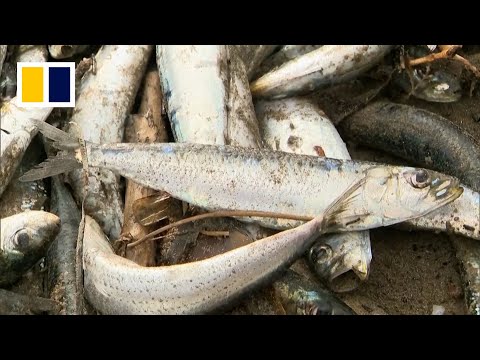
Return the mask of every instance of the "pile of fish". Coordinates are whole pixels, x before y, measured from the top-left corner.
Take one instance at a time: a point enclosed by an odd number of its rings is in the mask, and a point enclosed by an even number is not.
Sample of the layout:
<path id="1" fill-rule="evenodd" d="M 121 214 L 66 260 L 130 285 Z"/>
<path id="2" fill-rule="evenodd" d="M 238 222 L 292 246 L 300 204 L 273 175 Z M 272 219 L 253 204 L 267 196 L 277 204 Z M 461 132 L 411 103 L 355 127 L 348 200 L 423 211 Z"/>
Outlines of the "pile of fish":
<path id="1" fill-rule="evenodd" d="M 0 167 L 0 314 L 188 314 L 229 313 L 264 292 L 265 311 L 256 309 L 253 313 L 322 315 L 355 314 L 354 310 L 338 297 L 332 284 L 348 274 L 355 274 L 356 286 L 368 280 L 372 255 L 369 230 L 392 225 L 407 230 L 427 230 L 452 234 L 465 285 L 465 304 L 469 313 L 480 315 L 480 242 L 480 218 L 480 146 L 477 140 L 442 116 L 380 98 L 388 90 L 434 103 L 452 103 L 464 96 L 480 96 L 473 91 L 463 93 L 467 79 L 475 79 L 475 66 L 446 46 L 342 45 L 107 45 L 0 45 L 1 162 Z M 74 109 L 20 108 L 16 101 L 16 62 L 75 61 L 76 105 Z M 333 88 L 360 86 L 366 95 L 351 99 L 351 105 L 340 119 L 323 109 L 322 102 Z M 392 154 L 405 160 L 409 166 L 353 160 L 343 139 Z M 30 294 L 16 290 L 20 282 L 35 283 Z"/>

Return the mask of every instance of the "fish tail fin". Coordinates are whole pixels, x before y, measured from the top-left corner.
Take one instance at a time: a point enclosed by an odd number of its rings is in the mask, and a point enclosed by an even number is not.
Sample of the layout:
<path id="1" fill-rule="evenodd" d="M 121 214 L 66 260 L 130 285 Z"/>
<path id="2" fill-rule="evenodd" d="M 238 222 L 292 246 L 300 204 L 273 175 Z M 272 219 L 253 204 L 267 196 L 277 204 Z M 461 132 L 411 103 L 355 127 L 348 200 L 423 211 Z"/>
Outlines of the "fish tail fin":
<path id="1" fill-rule="evenodd" d="M 45 122 L 34 119 L 30 119 L 32 122 L 46 138 L 52 140 L 52 146 L 62 151 L 54 156 L 49 156 L 46 160 L 25 173 L 18 180 L 25 182 L 38 180 L 74 170 L 84 167 L 83 161 L 85 152 L 83 139 L 65 132 Z"/>
<path id="2" fill-rule="evenodd" d="M 358 190 L 362 188 L 366 181 L 366 177 L 364 177 L 360 180 L 355 182 L 346 190 L 331 204 L 329 206 L 325 212 L 323 226 L 325 232 L 334 232 L 339 229 L 343 230 L 347 229 L 350 225 L 358 223 L 363 219 L 369 216 L 369 214 L 352 214 L 350 210 L 352 204 L 359 195 Z"/>
<path id="3" fill-rule="evenodd" d="M 19 179 L 20 181 L 25 182 L 34 181 L 68 172 L 77 169 L 81 169 L 83 166 L 81 161 L 74 154 L 66 153 L 61 152 L 55 156 L 47 158 L 45 161 L 39 164 L 22 175 Z"/>
<path id="4" fill-rule="evenodd" d="M 29 119 L 39 130 L 44 136 L 52 141 L 52 146 L 58 149 L 63 150 L 75 150 L 82 148 L 83 142 L 81 138 L 65 132 L 51 125 L 46 122 L 35 119 Z"/>

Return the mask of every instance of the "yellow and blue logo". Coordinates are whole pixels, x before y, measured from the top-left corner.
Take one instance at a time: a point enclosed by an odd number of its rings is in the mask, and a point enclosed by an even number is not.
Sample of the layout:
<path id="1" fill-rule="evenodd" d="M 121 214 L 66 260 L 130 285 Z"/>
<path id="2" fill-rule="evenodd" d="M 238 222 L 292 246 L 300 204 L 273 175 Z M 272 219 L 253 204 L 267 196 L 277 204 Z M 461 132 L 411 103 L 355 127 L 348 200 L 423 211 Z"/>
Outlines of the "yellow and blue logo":
<path id="1" fill-rule="evenodd" d="M 17 62 L 17 106 L 22 107 L 75 107 L 75 62 Z"/>

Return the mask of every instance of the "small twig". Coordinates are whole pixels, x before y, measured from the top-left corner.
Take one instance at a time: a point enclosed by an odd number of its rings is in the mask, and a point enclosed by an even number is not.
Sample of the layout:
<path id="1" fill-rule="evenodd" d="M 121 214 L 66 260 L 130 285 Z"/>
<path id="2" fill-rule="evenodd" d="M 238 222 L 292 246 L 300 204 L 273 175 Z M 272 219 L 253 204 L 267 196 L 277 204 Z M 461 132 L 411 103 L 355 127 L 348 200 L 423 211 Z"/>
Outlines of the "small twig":
<path id="1" fill-rule="evenodd" d="M 466 59 L 460 56 L 460 55 L 456 55 L 452 58 L 460 62 L 478 78 L 480 78 L 480 71 L 472 64 Z"/>
<path id="2" fill-rule="evenodd" d="M 413 60 L 407 59 L 408 65 L 412 67 L 431 62 L 441 59 L 452 58 L 457 50 L 463 46 L 461 45 L 439 45 L 439 47 L 442 51 L 438 53 L 433 53 L 420 58 L 414 59 Z"/>
<path id="3" fill-rule="evenodd" d="M 231 210 L 226 210 L 224 211 L 219 211 L 203 214 L 197 215 L 169 224 L 158 229 L 152 232 L 140 239 L 134 242 L 127 245 L 127 249 L 128 248 L 138 245 L 146 241 L 151 239 L 156 235 L 175 227 L 183 225 L 187 223 L 207 218 L 222 217 L 266 217 L 286 219 L 304 221 L 309 221 L 313 219 L 313 217 L 307 216 L 303 216 L 291 214 L 283 214 L 272 212 L 257 211 Z"/>

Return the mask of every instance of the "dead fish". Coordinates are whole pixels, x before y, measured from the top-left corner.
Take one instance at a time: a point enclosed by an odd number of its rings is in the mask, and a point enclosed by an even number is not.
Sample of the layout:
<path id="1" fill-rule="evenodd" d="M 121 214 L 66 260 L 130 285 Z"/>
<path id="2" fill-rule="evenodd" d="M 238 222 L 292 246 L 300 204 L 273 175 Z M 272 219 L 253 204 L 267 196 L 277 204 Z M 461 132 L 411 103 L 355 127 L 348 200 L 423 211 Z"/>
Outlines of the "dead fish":
<path id="1" fill-rule="evenodd" d="M 44 298 L 24 295 L 2 289 L 0 289 L 0 315 L 33 315 L 49 313 L 47 314 L 58 314 L 59 310 L 59 305 L 55 301 Z"/>
<path id="2" fill-rule="evenodd" d="M 70 126 L 70 133 L 77 133 L 80 128 L 84 140 L 99 143 L 121 142 L 123 140 L 125 120 L 130 113 L 152 49 L 151 45 L 104 45 L 96 55 L 96 73 L 90 72 L 83 77 L 73 115 L 70 120 L 77 126 Z M 90 169 L 88 175 L 88 188 L 84 185 L 82 171 L 75 171 L 69 174 L 69 182 L 74 190 L 74 194 L 78 201 L 85 199 L 85 211 L 96 219 L 108 235 L 113 239 L 118 239 L 123 221 L 123 201 L 119 191 L 119 178 L 109 171 L 102 169 Z"/>
<path id="3" fill-rule="evenodd" d="M 55 59 L 62 59 L 69 58 L 75 55 L 83 52 L 88 49 L 89 45 L 48 45 L 48 50 L 51 56 Z"/>
<path id="4" fill-rule="evenodd" d="M 263 61 L 257 71 L 253 77 L 255 79 L 280 66 L 286 62 L 308 53 L 319 48 L 324 45 L 283 45 L 278 51 L 274 53 Z"/>
<path id="5" fill-rule="evenodd" d="M 24 174 L 29 169 L 40 161 L 44 160 L 46 156 L 42 149 L 43 145 L 37 136 L 32 141 L 25 152 L 25 154 L 12 179 L 3 193 L 0 198 L 0 218 L 7 217 L 28 210 L 48 210 L 49 202 L 46 185 L 44 180 L 38 180 L 28 183 L 18 181 L 18 178 Z"/>
<path id="6" fill-rule="evenodd" d="M 458 176 L 463 183 L 479 193 L 480 189 L 480 146 L 476 140 L 453 123 L 437 114 L 405 105 L 396 104 L 385 101 L 379 101 L 369 105 L 360 111 L 345 119 L 342 123 L 342 128 L 347 135 L 356 141 L 387 152 L 421 165 Z M 480 244 L 471 240 L 458 237 L 451 237 L 457 252 L 457 257 L 460 261 L 464 280 L 467 307 L 471 313 L 480 315 Z M 457 231 L 460 218 L 468 220 L 469 224 L 462 224 L 462 235 L 475 235 L 475 228 L 480 221 L 477 215 L 470 211 L 462 215 L 455 213 L 446 214 L 442 211 L 432 216 L 431 221 L 443 214 L 444 218 L 438 224 L 430 223 L 430 227 L 436 227 L 441 231 L 451 228 L 446 223 L 455 224 L 452 231 Z M 461 210 L 478 209 L 478 198 L 471 192 L 462 199 L 459 205 L 452 205 L 451 210 L 455 210 L 455 206 L 460 207 Z"/>
<path id="7" fill-rule="evenodd" d="M 225 145 L 205 145 L 182 143 L 144 144 L 108 144 L 100 145 L 86 143 L 85 152 L 88 165 L 109 169 L 140 184 L 158 190 L 166 191 L 174 197 L 209 210 L 251 210 L 293 214 L 312 217 L 326 209 L 329 203 L 354 183 L 365 177 L 369 180 L 364 183 L 350 206 L 352 219 L 338 227 L 350 231 L 367 230 L 380 224 L 384 226 L 391 225 L 426 214 L 458 198 L 463 191 L 456 178 L 425 169 L 385 165 L 376 163 L 315 157 L 262 149 L 244 148 Z M 71 154 L 61 154 L 54 158 L 49 158 L 37 168 L 31 170 L 21 177 L 20 181 L 29 181 L 58 174 L 73 167 L 83 167 Z M 35 122 L 45 136 L 54 140 L 64 148 L 78 144 L 78 139 L 46 123 Z M 274 218 L 252 219 L 267 227 L 280 229 L 298 226 L 302 221 Z M 384 206 L 385 216 L 378 217 L 373 214 L 359 219 L 355 214 L 366 207 L 375 207 Z"/>
<path id="8" fill-rule="evenodd" d="M 354 311 L 327 289 L 318 284 L 311 281 L 291 270 L 287 270 L 282 277 L 273 284 L 275 292 L 281 303 L 287 315 L 355 315 Z"/>
<path id="9" fill-rule="evenodd" d="M 392 45 L 325 45 L 319 48 L 285 63 L 251 83 L 252 97 L 276 99 L 304 94 L 323 87 L 351 80 L 368 70 L 375 65 L 392 49 Z"/>
<path id="10" fill-rule="evenodd" d="M 87 215 L 84 238 L 85 295 L 90 303 L 103 314 L 199 314 L 212 312 L 228 305 L 246 293 L 263 284 L 298 258 L 329 225 L 338 221 L 342 222 L 338 217 L 342 217 L 342 205 L 348 206 L 348 201 L 358 184 L 354 184 L 351 189 L 343 194 L 323 213 L 312 220 L 294 229 L 288 230 L 227 252 L 204 260 L 186 264 L 158 267 L 142 267 L 133 262 L 114 254 L 100 227 Z"/>
<path id="11" fill-rule="evenodd" d="M 6 286 L 16 281 L 44 255 L 48 246 L 58 233 L 60 229 L 60 221 L 58 217 L 53 214 L 42 211 L 28 211 L 1 219 L 0 225 L 1 227 L 0 238 L 0 286 Z"/>
<path id="12" fill-rule="evenodd" d="M 255 143 L 260 137 L 254 113 L 245 67 L 234 46 L 220 45 L 197 46 L 189 45 L 157 45 L 157 63 L 160 75 L 164 97 L 174 137 L 177 142 L 188 142 L 194 139 L 201 139 L 202 143 L 211 144 L 227 144 L 241 146 L 245 143 Z"/>
<path id="13" fill-rule="evenodd" d="M 32 124 L 30 120 L 35 119 L 41 121 L 45 121 L 50 114 L 52 108 L 20 108 L 15 105 L 16 97 L 4 103 L 0 109 L 0 194 L 1 196 L 14 175 L 23 157 L 23 156 L 31 141 L 38 131 L 37 127 Z"/>
<path id="14" fill-rule="evenodd" d="M 409 76 L 404 72 L 394 77 L 394 83 L 403 89 L 408 94 L 410 94 L 417 98 L 430 102 L 447 103 L 458 101 L 462 96 L 462 89 L 459 78 L 441 68 L 428 74 L 424 74 L 418 69 L 413 69 L 412 73 L 413 87 L 412 86 Z"/>
<path id="15" fill-rule="evenodd" d="M 233 45 L 236 49 L 239 55 L 245 66 L 246 71 L 248 79 L 250 81 L 257 70 L 260 64 L 273 52 L 274 52 L 278 45 Z"/>
<path id="16" fill-rule="evenodd" d="M 256 103 L 256 111 L 260 123 L 264 141 L 271 149 L 305 155 L 320 156 L 338 159 L 351 159 L 346 146 L 334 126 L 322 111 L 309 100 L 302 98 L 288 98 L 288 99 L 269 101 L 260 101 Z M 325 281 L 331 281 L 348 271 L 352 270 L 358 275 L 360 279 L 365 280 L 368 276 L 372 256 L 368 231 L 343 234 L 333 234 L 321 238 L 313 245 L 308 254 L 309 261 L 316 274 Z"/>
<path id="17" fill-rule="evenodd" d="M 81 215 L 75 202 L 70 192 L 65 186 L 58 176 L 52 177 L 52 212 L 59 216 L 62 225 L 59 233 L 54 240 L 48 250 L 46 259 L 47 275 L 47 288 L 51 298 L 57 300 L 61 305 L 61 314 L 72 315 L 82 314 L 76 300 L 78 291 L 76 285 L 76 254 L 77 238 Z"/>
<path id="18" fill-rule="evenodd" d="M 25 151 L 38 130 L 30 121 L 31 119 L 43 121 L 50 115 L 52 108 L 21 108 L 17 107 L 16 103 L 17 97 L 3 103 L 0 109 L 0 197 L 11 180 L 24 155 Z M 47 60 L 42 51 L 42 46 L 32 48 L 34 61 L 42 62 Z M 25 61 L 22 57 L 18 56 L 19 61 Z"/>

